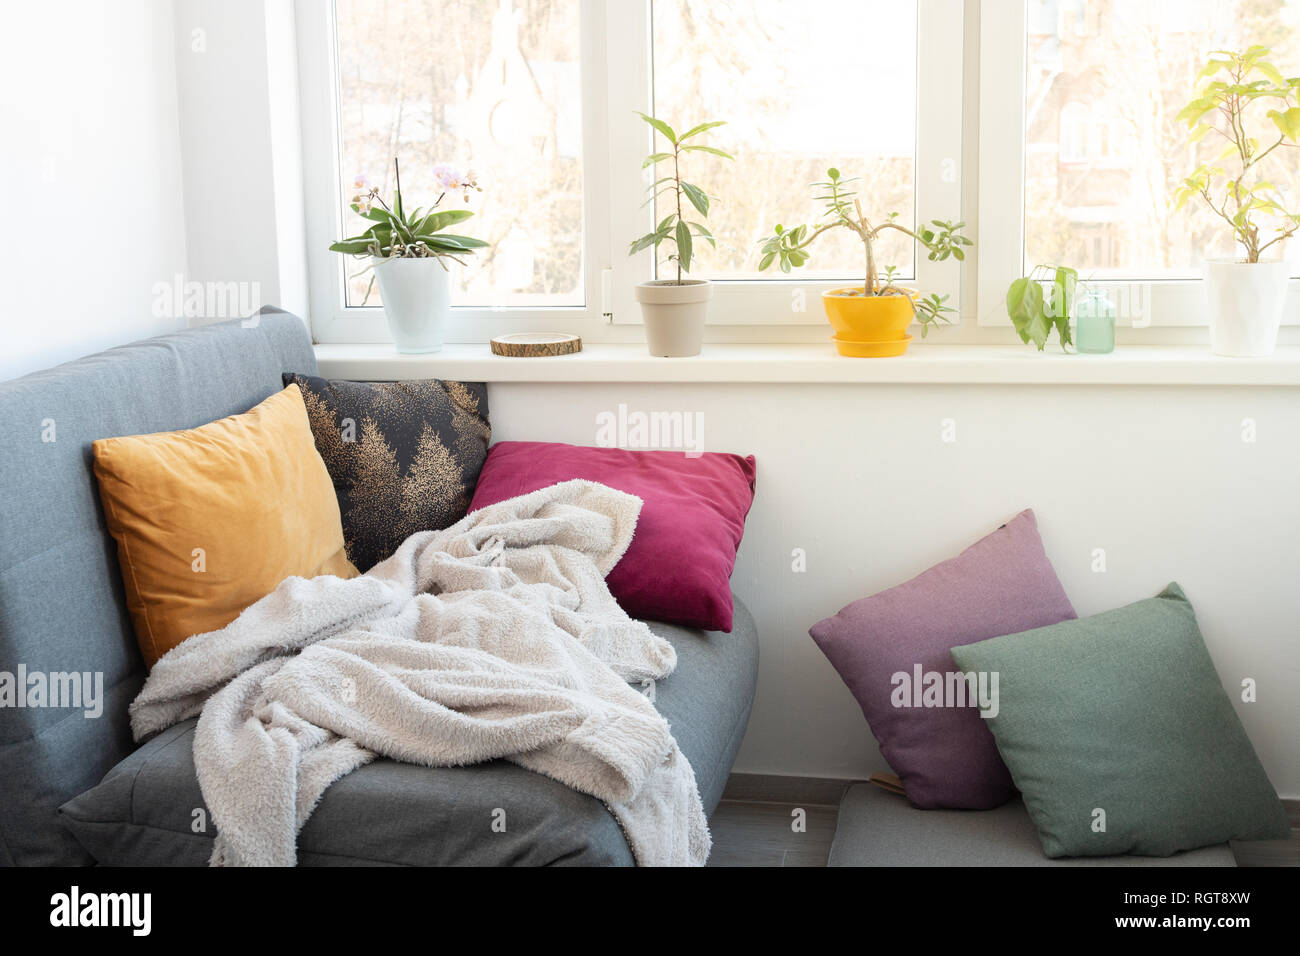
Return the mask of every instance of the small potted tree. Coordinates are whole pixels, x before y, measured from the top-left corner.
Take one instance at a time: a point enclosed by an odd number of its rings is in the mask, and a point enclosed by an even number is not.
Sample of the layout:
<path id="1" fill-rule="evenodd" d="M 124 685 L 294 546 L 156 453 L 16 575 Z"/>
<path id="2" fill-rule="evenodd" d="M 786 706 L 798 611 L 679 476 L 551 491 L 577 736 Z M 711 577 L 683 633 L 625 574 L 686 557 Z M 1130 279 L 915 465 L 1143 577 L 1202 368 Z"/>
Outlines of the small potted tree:
<path id="1" fill-rule="evenodd" d="M 964 259 L 963 247 L 972 246 L 972 241 L 960 233 L 965 223 L 933 220 L 930 225 L 914 231 L 898 223 L 896 212 L 875 223 L 867 219 L 852 187 L 857 178 L 844 179 L 835 167 L 827 170 L 827 180 L 813 184 L 826 207 L 819 225 L 801 225 L 788 229 L 777 223 L 773 235 L 763 241 L 759 266 L 761 272 L 776 263 L 786 274 L 809 261 L 808 247 L 822 234 L 839 227 L 857 234 L 864 246 L 865 278 L 861 286 L 829 290 L 823 293 L 824 308 L 835 331 L 834 341 L 840 354 L 857 357 L 884 357 L 904 354 L 912 337 L 905 332 L 913 320 L 921 322 L 921 333 L 924 338 L 933 323 L 950 321 L 949 314 L 956 311 L 945 304 L 947 295 L 922 296 L 919 291 L 894 284 L 895 269 L 878 265 L 874 244 L 885 230 L 896 230 L 910 237 L 927 249 L 929 260 Z"/>
<path id="2" fill-rule="evenodd" d="M 1212 135 L 1226 143 L 1221 152 L 1196 168 L 1176 190 L 1173 199 L 1177 209 L 1198 196 L 1228 225 L 1244 256 L 1205 260 L 1205 280 L 1214 353 L 1229 356 L 1256 356 L 1272 354 L 1276 341 L 1291 269 L 1282 257 L 1262 255 L 1300 230 L 1300 210 L 1286 208 L 1287 198 L 1263 175 L 1267 163 L 1294 164 L 1300 160 L 1295 151 L 1300 139 L 1300 78 L 1285 78 L 1267 59 L 1269 48 L 1256 45 L 1243 52 L 1215 51 L 1199 74 L 1195 96 L 1176 117 L 1188 127 L 1193 144 Z"/>
<path id="3" fill-rule="evenodd" d="M 464 257 L 489 244 L 481 240 L 444 232 L 445 228 L 473 217 L 472 211 L 461 209 L 437 211 L 448 191 L 461 191 L 467 201 L 470 190 L 480 189 L 474 179 L 440 164 L 433 172 L 442 191 L 432 206 L 408 211 L 404 208 L 398 163 L 395 158 L 395 190 L 391 207 L 361 175 L 353 182 L 358 191 L 351 203 L 352 210 L 375 224 L 360 235 L 332 243 L 329 249 L 368 260 L 373 271 L 366 298 L 377 279 L 388 325 L 399 353 L 427 353 L 441 350 L 450 307 L 450 277 L 445 261 L 453 260 L 464 264 Z"/>
<path id="4" fill-rule="evenodd" d="M 694 242 L 699 238 L 716 248 L 715 238 L 701 220 L 707 219 L 711 199 L 703 189 L 682 179 L 681 164 L 686 153 L 703 152 L 731 160 L 731 156 L 722 150 L 696 142 L 687 142 L 701 134 L 724 124 L 720 121 L 701 123 L 678 135 L 672 127 L 656 117 L 639 114 L 655 131 L 667 140 L 672 151 L 654 151 L 643 161 L 642 169 L 658 169 L 658 164 L 672 161 L 672 173 L 655 177 L 649 188 L 651 203 L 662 196 L 668 201 L 670 212 L 659 221 L 654 230 L 631 243 L 629 256 L 653 247 L 656 252 L 667 242 L 674 249 L 665 260 L 675 264 L 675 278 L 646 281 L 636 286 L 636 297 L 642 308 L 648 348 L 652 356 L 685 357 L 700 354 L 712 287 L 708 280 L 683 278 L 692 265 Z"/>

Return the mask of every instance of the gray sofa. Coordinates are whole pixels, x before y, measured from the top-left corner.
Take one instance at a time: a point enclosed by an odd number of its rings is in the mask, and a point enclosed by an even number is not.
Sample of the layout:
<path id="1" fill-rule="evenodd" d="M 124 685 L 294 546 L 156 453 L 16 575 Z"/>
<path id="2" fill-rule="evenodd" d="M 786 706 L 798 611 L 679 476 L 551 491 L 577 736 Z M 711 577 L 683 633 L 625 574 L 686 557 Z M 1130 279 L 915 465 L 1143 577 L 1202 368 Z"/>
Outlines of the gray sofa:
<path id="1" fill-rule="evenodd" d="M 213 835 L 195 776 L 191 752 L 193 721 L 178 725 L 137 747 L 129 733 L 127 709 L 146 676 L 124 604 L 114 544 L 105 529 L 90 463 L 94 438 L 182 429 L 246 410 L 280 389 L 283 371 L 318 374 L 309 336 L 298 317 L 266 309 L 255 324 L 232 322 L 150 339 L 0 384 L 0 643 L 0 672 L 43 674 L 77 671 L 103 674 L 103 713 L 95 718 L 75 708 L 0 707 L 0 864 L 68 864 L 153 865 L 206 863 Z M 427 768 L 378 760 L 332 786 L 299 837 L 303 864 L 631 864 L 630 851 L 615 820 L 600 802 L 517 766 L 500 761 L 462 768 Z M 757 673 L 757 641 L 752 617 L 738 602 L 734 632 L 725 634 L 654 624 L 678 649 L 678 671 L 659 685 L 656 702 L 693 766 L 707 811 L 716 807 L 748 720 Z M 506 809 L 506 833 L 492 831 L 496 809 Z"/>

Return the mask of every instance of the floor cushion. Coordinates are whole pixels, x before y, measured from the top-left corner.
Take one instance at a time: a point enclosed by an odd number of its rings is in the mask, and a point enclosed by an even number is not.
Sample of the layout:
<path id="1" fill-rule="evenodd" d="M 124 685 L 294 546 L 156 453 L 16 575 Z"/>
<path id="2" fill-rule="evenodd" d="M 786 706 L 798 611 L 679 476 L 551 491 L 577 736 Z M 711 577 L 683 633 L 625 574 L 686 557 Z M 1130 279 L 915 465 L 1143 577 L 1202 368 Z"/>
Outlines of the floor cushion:
<path id="1" fill-rule="evenodd" d="M 970 689 L 956 677 L 951 647 L 1075 618 L 1075 613 L 1044 550 L 1033 511 L 1025 510 L 957 555 L 903 583 L 853 602 L 810 628 L 811 635 L 856 698 L 886 761 L 900 778 L 908 799 L 919 808 L 990 809 L 1010 800 L 1016 790 L 977 705 L 977 697 L 993 698 L 992 677 L 981 674 Z M 928 689 L 950 680 L 954 697 L 947 701 L 940 695 L 927 704 Z"/>
<path id="2" fill-rule="evenodd" d="M 1050 857 L 1128 854 L 1158 856 L 1224 842 L 1282 839 L 1290 835 L 1286 813 L 1225 690 L 1201 634 L 1191 603 L 1177 584 L 1171 584 L 1157 596 L 1084 618 L 951 649 L 960 670 L 1001 674 L 997 711 L 986 720 Z"/>
<path id="3" fill-rule="evenodd" d="M 842 800 L 828 866 L 1236 866 L 1230 846 L 1222 844 L 1164 857 L 1120 856 L 1049 859 L 1044 853 L 1033 823 L 1019 798 L 992 810 L 921 810 L 911 807 L 904 797 L 889 793 L 870 783 L 852 785 Z"/>

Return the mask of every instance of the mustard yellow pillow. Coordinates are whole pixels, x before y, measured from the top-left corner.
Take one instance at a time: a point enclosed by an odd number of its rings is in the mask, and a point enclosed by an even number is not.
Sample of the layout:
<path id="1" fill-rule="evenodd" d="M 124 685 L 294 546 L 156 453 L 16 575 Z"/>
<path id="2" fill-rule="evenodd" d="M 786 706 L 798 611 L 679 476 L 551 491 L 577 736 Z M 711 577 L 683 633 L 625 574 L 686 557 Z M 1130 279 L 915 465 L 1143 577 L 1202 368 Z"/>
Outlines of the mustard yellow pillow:
<path id="1" fill-rule="evenodd" d="M 339 506 L 329 474 L 316 449 L 301 391 L 293 384 L 249 411 L 190 430 L 96 440 L 93 444 L 94 467 L 109 530 L 117 544 L 128 607 L 147 667 L 187 637 L 223 627 L 290 575 L 356 577 L 358 570 L 346 558 Z"/>

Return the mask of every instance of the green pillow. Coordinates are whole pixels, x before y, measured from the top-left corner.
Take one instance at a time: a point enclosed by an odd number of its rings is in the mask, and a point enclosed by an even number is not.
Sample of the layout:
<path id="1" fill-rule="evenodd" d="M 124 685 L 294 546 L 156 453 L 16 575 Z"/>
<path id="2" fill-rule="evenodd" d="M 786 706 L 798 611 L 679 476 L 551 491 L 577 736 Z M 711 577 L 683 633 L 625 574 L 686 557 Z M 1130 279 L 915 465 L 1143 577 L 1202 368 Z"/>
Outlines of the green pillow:
<path id="1" fill-rule="evenodd" d="M 1226 841 L 1282 838 L 1290 835 L 1285 812 L 1223 688 L 1197 626 L 1194 612 L 1179 585 L 1171 583 L 1159 596 L 1100 614 L 950 649 L 960 671 L 998 673 L 997 711 L 986 716 L 999 750 L 1035 824 L 1048 857 L 1135 854 L 1159 856 Z"/>

